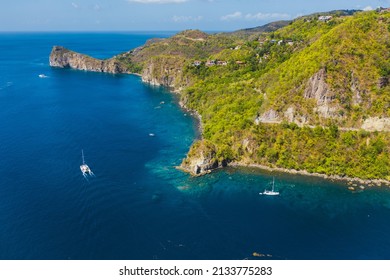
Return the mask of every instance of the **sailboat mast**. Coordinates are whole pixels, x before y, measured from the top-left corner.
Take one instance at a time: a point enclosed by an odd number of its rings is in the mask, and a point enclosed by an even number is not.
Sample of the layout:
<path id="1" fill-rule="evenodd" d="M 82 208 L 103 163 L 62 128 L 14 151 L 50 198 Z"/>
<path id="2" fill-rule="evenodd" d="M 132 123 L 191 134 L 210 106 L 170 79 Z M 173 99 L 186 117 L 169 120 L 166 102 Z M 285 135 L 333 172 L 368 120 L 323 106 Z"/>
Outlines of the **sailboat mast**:
<path id="1" fill-rule="evenodd" d="M 273 193 L 274 191 L 274 180 L 275 182 L 274 177 L 273 178 L 272 191 Z"/>

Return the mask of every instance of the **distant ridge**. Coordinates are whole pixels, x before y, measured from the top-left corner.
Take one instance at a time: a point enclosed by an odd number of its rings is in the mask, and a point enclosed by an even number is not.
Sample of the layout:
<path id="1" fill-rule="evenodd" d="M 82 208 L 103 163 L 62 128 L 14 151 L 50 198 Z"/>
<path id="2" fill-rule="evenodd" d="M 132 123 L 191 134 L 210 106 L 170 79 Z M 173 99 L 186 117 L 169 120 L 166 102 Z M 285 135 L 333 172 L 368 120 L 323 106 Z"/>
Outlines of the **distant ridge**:
<path id="1" fill-rule="evenodd" d="M 353 9 L 349 10 L 336 10 L 324 12 L 317 12 L 312 14 L 306 15 L 301 16 L 294 19 L 293 22 L 294 22 L 301 19 L 312 20 L 314 20 L 321 16 L 328 16 L 339 17 L 352 16 L 356 14 L 356 13 L 363 12 L 363 10 L 360 10 Z"/>
<path id="2" fill-rule="evenodd" d="M 311 14 L 302 16 L 297 18 L 293 20 L 282 20 L 273 22 L 260 26 L 249 28 L 241 29 L 236 31 L 230 32 L 227 34 L 234 35 L 238 35 L 249 36 L 254 34 L 263 33 L 268 33 L 276 31 L 290 24 L 296 20 L 298 19 L 307 18 L 307 19 L 314 18 L 324 15 L 341 16 L 349 16 L 353 15 L 358 12 L 360 12 L 363 10 L 356 10 L 352 9 L 354 10 L 336 10 L 325 12 L 318 12 Z"/>
<path id="3" fill-rule="evenodd" d="M 304 18 L 316 17 L 326 15 L 343 16 L 351 16 L 358 12 L 362 12 L 362 10 L 350 9 L 352 10 L 336 10 L 325 12 L 318 12 L 311 14 L 302 16 L 297 18 L 297 19 Z"/>
<path id="4" fill-rule="evenodd" d="M 233 34 L 246 34 L 250 35 L 254 33 L 266 33 L 273 32 L 288 25 L 293 21 L 289 20 L 280 20 L 282 21 L 277 21 L 266 24 L 261 26 L 250 28 L 243 29 L 232 32 L 230 33 Z"/>

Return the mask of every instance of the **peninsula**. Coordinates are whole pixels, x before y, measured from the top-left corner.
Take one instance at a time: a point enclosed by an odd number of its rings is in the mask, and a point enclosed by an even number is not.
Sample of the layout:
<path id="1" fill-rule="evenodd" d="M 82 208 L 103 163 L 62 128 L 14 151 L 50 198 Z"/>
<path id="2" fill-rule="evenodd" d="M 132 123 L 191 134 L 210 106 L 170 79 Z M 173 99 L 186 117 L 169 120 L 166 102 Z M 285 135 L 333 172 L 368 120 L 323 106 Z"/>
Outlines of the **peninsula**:
<path id="1" fill-rule="evenodd" d="M 144 82 L 167 87 L 180 94 L 181 105 L 197 113 L 201 121 L 202 137 L 194 143 L 181 165 L 182 169 L 194 175 L 205 174 L 216 168 L 231 165 L 249 165 L 340 178 L 357 178 L 364 180 L 390 181 L 390 10 L 381 8 L 374 11 L 337 11 L 304 16 L 291 21 L 272 23 L 262 27 L 212 35 L 196 30 L 183 31 L 170 38 L 149 40 L 145 45 L 121 54 L 107 60 L 99 60 L 57 46 L 53 47 L 50 57 L 50 66 L 100 72 L 138 74 Z"/>

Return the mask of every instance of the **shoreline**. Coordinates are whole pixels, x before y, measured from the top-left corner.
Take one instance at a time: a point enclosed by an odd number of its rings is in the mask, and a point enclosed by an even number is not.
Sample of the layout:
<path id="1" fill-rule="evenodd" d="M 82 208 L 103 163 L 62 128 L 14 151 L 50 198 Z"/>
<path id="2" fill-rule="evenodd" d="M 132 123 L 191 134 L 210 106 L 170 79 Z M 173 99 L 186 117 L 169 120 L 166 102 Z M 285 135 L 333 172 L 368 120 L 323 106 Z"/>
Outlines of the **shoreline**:
<path id="1" fill-rule="evenodd" d="M 311 173 L 306 170 L 289 169 L 277 167 L 271 167 L 264 165 L 252 163 L 234 162 L 235 161 L 228 163 L 227 167 L 244 167 L 255 168 L 272 172 L 282 172 L 280 173 L 299 175 L 321 178 L 326 180 L 335 181 L 347 182 L 347 184 L 354 187 L 358 187 L 358 185 L 362 185 L 370 187 L 378 186 L 377 187 L 385 186 L 390 187 L 390 181 L 383 179 L 364 179 L 353 177 L 344 176 L 336 175 L 329 175 L 318 173 Z M 194 140 L 194 141 L 202 139 L 203 129 L 202 120 L 202 116 L 195 110 L 189 109 L 179 98 L 178 105 L 184 110 L 194 117 L 196 124 L 197 131 L 196 132 L 197 137 Z M 181 94 L 181 90 L 170 87 L 166 87 L 167 90 L 173 94 L 180 96 Z M 219 167 L 204 173 L 195 175 L 191 174 L 191 176 L 198 177 L 209 174 L 216 170 L 219 170 L 224 167 Z M 181 166 L 176 166 L 175 168 L 184 172 L 189 172 Z M 142 80 L 142 82 L 154 86 L 163 86 L 159 85 Z M 142 78 L 142 75 L 135 73 L 133 74 Z"/>
<path id="2" fill-rule="evenodd" d="M 329 175 L 318 173 L 311 173 L 305 170 L 300 170 L 290 169 L 275 167 L 271 167 L 259 164 L 250 163 L 250 164 L 239 162 L 232 162 L 227 165 L 230 167 L 243 167 L 256 168 L 272 172 L 279 172 L 287 174 L 300 175 L 314 177 L 322 178 L 327 180 L 336 181 L 347 182 L 349 186 L 354 184 L 357 187 L 358 184 L 363 185 L 370 187 L 376 186 L 379 187 L 385 186 L 390 187 L 390 181 L 383 179 L 366 179 L 356 178 L 345 176 L 333 175 Z"/>
<path id="3" fill-rule="evenodd" d="M 196 138 L 195 136 L 194 142 L 197 140 L 201 140 L 202 138 L 203 132 L 202 117 L 196 110 L 192 110 L 187 107 L 179 100 L 178 104 L 182 109 L 190 114 L 195 120 L 196 132 L 195 130 Z M 175 93 L 181 95 L 179 94 L 181 93 L 177 92 Z"/>
<path id="4" fill-rule="evenodd" d="M 172 94 L 179 96 L 177 103 L 179 106 L 181 108 L 186 112 L 192 116 L 193 116 L 195 120 L 196 132 L 195 131 L 196 136 L 194 140 L 194 141 L 202 139 L 203 129 L 202 121 L 202 117 L 197 110 L 190 109 L 182 102 L 180 98 L 181 96 L 181 89 L 177 89 L 174 87 L 170 87 L 166 86 L 150 81 L 145 80 L 142 75 L 143 74 L 135 73 L 131 73 L 129 74 L 134 75 L 140 77 L 142 82 L 150 86 L 157 87 L 163 87 Z"/>

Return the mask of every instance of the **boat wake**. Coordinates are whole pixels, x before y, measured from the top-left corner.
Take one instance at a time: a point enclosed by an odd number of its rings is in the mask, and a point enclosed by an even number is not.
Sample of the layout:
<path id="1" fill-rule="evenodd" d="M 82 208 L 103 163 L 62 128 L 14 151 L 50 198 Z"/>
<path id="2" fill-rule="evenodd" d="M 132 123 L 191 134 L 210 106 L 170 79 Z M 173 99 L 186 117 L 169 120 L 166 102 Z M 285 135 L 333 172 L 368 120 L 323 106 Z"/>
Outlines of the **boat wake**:
<path id="1" fill-rule="evenodd" d="M 4 85 L 0 85 L 0 90 L 2 90 L 12 86 L 13 84 L 13 82 L 8 82 Z"/>

